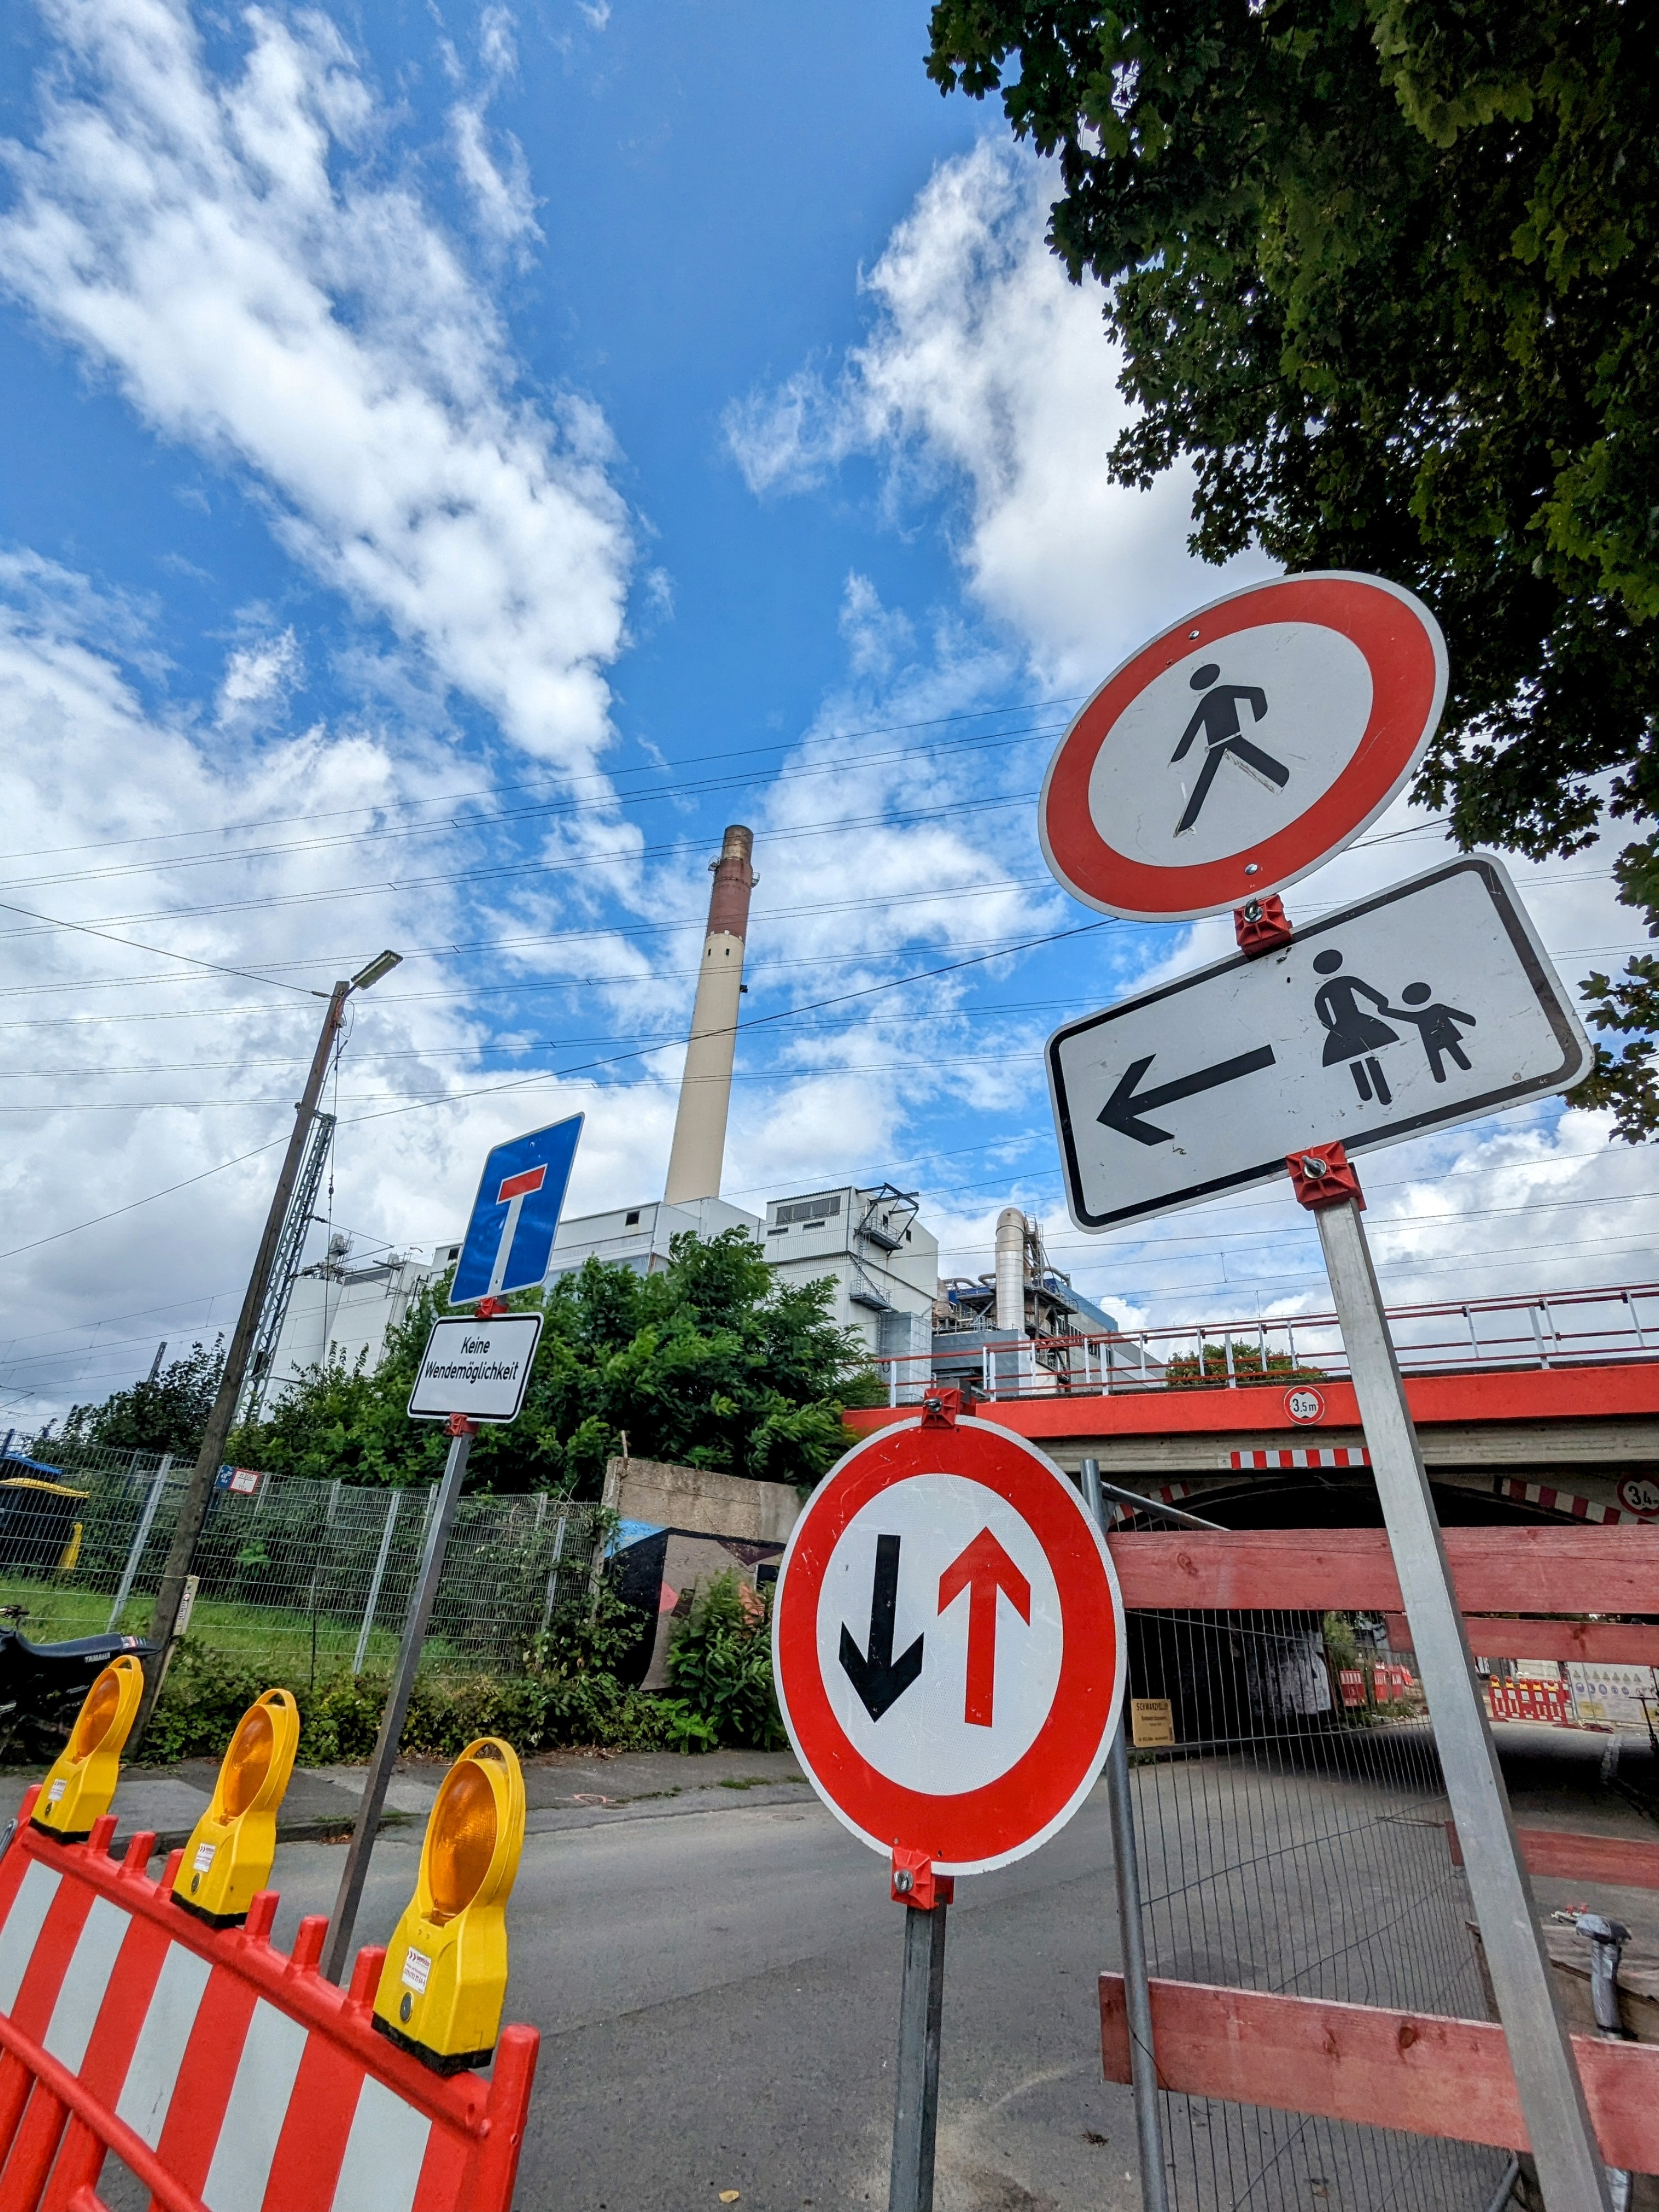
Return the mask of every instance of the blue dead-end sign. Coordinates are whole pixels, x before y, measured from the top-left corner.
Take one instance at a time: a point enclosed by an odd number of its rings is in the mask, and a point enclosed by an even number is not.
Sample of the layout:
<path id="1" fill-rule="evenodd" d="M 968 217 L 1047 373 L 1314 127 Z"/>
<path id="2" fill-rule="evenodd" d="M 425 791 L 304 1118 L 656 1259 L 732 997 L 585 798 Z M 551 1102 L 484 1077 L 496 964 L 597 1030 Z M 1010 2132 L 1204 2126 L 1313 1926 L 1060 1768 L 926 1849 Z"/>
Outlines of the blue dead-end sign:
<path id="1" fill-rule="evenodd" d="M 448 1300 L 453 1306 L 538 1285 L 545 1277 L 584 1117 L 580 1114 L 498 1145 L 488 1154 Z"/>

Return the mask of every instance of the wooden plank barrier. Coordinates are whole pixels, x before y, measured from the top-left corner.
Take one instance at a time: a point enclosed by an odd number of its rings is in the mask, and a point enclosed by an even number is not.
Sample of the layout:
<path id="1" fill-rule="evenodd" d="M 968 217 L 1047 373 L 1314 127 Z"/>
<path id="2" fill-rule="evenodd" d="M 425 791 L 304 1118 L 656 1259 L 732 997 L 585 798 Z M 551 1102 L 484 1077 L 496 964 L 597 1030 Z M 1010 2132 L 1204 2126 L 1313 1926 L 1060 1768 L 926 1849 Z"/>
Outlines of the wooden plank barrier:
<path id="1" fill-rule="evenodd" d="M 262 1891 L 242 1927 L 216 1930 L 177 1907 L 170 1893 L 180 1853 L 174 1852 L 159 1884 L 147 1876 L 154 1837 L 135 1835 L 119 1864 L 107 1856 L 117 1820 L 106 1814 L 84 1844 L 60 1844 L 27 1826 L 39 1787 L 24 1797 L 17 1833 L 0 1865 L 0 2203 L 7 2212 L 105 2212 L 95 2190 L 109 2152 L 127 2166 L 164 2212 L 509 2212 L 540 2038 L 527 2026 L 501 2031 L 490 2076 L 437 2075 L 371 2030 L 371 2008 L 385 1953 L 360 1950 L 349 1990 L 337 1988 L 318 1972 L 327 1921 L 302 1919 L 290 1956 L 270 1945 L 277 1894 Z"/>
<path id="2" fill-rule="evenodd" d="M 1127 1607 L 1244 1610 L 1351 1610 L 1401 1613 L 1403 1603 L 1385 1532 L 1380 1528 L 1113 1534 L 1107 1539 Z M 1443 1533 L 1460 1603 L 1466 1613 L 1651 1614 L 1659 1610 L 1659 1524 L 1620 1526 L 1448 1528 Z"/>
<path id="3" fill-rule="evenodd" d="M 1159 2082 L 1167 2090 L 1516 2151 L 1530 2149 L 1501 2027 L 1496 2024 L 1156 1978 L 1149 1984 Z M 1659 2045 L 1623 2044 L 1575 2034 L 1571 2041 L 1601 2154 L 1609 2164 L 1642 2173 L 1659 2172 Z M 1100 1976 L 1103 2059 L 1107 2080 L 1129 2081 L 1129 2045 L 1121 1976 Z"/>
<path id="4" fill-rule="evenodd" d="M 1470 1652 L 1476 1657 L 1570 1661 L 1641 1667 L 1659 1667 L 1659 1623 L 1653 1624 L 1534 1618 L 1494 1617 L 1465 1613 L 1465 1630 Z M 1409 1628 L 1403 1613 L 1395 1612 L 1385 1617 L 1390 1649 L 1408 1651 L 1412 1647 Z M 1657 1595 L 1649 1604 L 1659 1603 Z"/>
<path id="5" fill-rule="evenodd" d="M 1170 2091 L 1520 2151 L 1530 2149 L 1501 2025 L 1199 1984 L 1153 1979 L 1149 1986 L 1159 2083 Z M 1472 1652 L 1489 1656 L 1586 1658 L 1636 1665 L 1659 1663 L 1659 1524 L 1444 1529 L 1443 1540 Z M 1127 1609 L 1373 1611 L 1389 1615 L 1395 1649 L 1412 1648 L 1386 1531 L 1380 1529 L 1121 1532 L 1107 1538 Z M 1659 2047 L 1572 2035 L 1571 2042 L 1602 2154 L 1610 2165 L 1644 2173 L 1659 2172 Z M 1659 1844 L 1534 1829 L 1519 1832 L 1527 1865 L 1538 1874 L 1659 1887 Z M 1122 1977 L 1100 1977 L 1103 2058 L 1108 2080 L 1131 2081 Z M 1563 1620 L 1551 1616 L 1593 1613 L 1647 1616 L 1632 1622 Z"/>
<path id="6" fill-rule="evenodd" d="M 1606 1883 L 1659 1890 L 1659 1842 L 1579 1832 L 1522 1827 L 1516 1831 L 1527 1870 L 1540 1876 Z M 1462 1849 L 1454 1821 L 1445 1824 L 1452 1863 L 1462 1865 Z"/>

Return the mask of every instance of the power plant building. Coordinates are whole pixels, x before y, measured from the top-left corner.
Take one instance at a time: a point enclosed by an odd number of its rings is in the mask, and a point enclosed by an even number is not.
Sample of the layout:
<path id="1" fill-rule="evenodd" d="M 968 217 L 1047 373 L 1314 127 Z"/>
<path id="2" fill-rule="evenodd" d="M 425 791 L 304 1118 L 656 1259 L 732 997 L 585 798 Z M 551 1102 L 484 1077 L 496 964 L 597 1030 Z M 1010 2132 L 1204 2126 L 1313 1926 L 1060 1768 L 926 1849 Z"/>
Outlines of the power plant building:
<path id="1" fill-rule="evenodd" d="M 872 1188 L 846 1186 L 771 1201 L 767 1206 L 764 1239 L 768 1264 L 784 1279 L 800 1283 L 829 1278 L 836 1285 L 830 1316 L 840 1326 L 857 1328 L 872 1353 L 890 1355 L 926 1353 L 930 1347 L 938 1287 L 939 1243 L 918 1218 L 917 1195 L 884 1184 Z"/>

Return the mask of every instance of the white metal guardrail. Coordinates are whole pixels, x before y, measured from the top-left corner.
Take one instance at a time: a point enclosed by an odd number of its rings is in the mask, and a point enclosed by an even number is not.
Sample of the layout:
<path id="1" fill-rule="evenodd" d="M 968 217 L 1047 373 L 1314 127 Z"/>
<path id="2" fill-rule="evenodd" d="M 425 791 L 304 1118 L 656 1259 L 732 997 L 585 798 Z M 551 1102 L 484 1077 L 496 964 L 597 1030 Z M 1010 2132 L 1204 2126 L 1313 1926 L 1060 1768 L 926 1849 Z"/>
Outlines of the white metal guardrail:
<path id="1" fill-rule="evenodd" d="M 981 1395 L 997 1401 L 1059 1395 L 1126 1395 L 1176 1388 L 1239 1388 L 1258 1383 L 1347 1377 L 1348 1364 L 1335 1316 L 1310 1313 L 1240 1322 L 1203 1322 L 1143 1330 L 985 1341 L 964 1330 L 959 1348 L 943 1333 L 930 1352 L 886 1356 L 878 1360 L 892 1407 L 917 1401 L 933 1382 L 971 1382 Z M 1417 1374 L 1557 1368 L 1659 1358 L 1659 1282 L 1609 1288 L 1391 1307 L 1388 1316 L 1401 1369 Z"/>

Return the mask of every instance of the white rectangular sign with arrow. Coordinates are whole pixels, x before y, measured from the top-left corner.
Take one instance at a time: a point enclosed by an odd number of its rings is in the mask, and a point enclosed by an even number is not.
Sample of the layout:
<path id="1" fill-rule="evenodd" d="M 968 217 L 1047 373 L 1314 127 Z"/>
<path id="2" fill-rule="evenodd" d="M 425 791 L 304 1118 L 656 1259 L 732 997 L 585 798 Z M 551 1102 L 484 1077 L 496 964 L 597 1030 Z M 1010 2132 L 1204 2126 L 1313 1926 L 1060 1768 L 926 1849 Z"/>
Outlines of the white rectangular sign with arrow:
<path id="1" fill-rule="evenodd" d="M 1457 860 L 1310 925 L 1279 951 L 1249 960 L 1239 956 L 1059 1030 L 1048 1042 L 1047 1059 L 1070 1212 L 1078 1226 L 1096 1231 L 1173 1210 L 1230 1189 L 1281 1177 L 1291 1150 L 1338 1140 L 1352 1153 L 1571 1087 L 1592 1065 L 1593 1051 L 1504 869 L 1487 855 Z"/>

